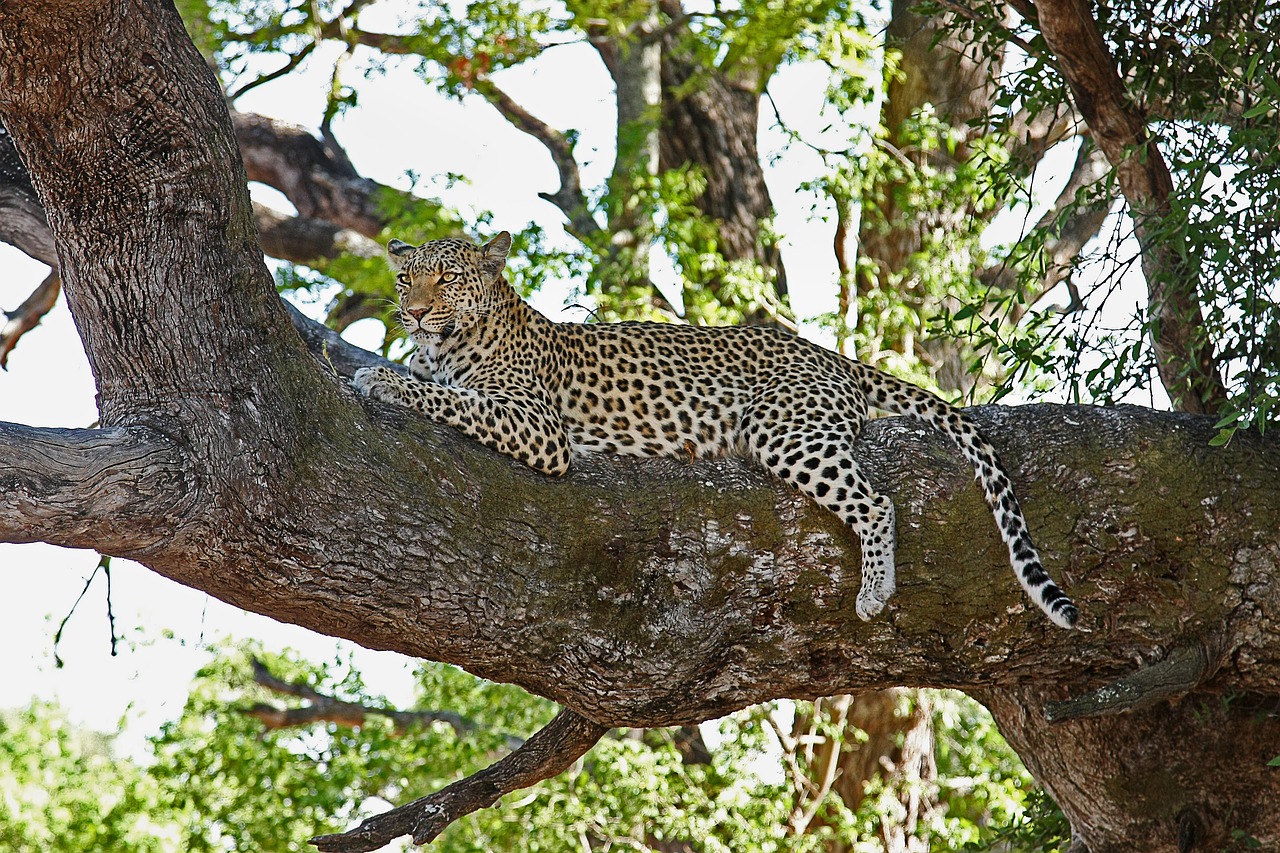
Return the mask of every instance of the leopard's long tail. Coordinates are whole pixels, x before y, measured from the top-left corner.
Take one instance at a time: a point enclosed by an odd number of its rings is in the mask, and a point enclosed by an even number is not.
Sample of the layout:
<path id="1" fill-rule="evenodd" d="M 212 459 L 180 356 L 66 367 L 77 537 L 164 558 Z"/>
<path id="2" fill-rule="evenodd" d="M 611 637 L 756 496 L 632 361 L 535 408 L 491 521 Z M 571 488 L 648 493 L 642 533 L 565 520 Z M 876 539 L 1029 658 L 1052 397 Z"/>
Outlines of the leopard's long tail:
<path id="1" fill-rule="evenodd" d="M 973 466 L 976 479 L 994 516 L 1002 538 L 1008 547 L 1011 564 L 1023 588 L 1056 625 L 1069 629 L 1075 627 L 1078 617 L 1078 608 L 1045 571 L 1009 477 L 992 446 L 969 416 L 929 392 L 865 365 L 858 365 L 866 369 L 860 381 L 869 404 L 877 409 L 910 416 L 928 423 L 951 438 Z"/>

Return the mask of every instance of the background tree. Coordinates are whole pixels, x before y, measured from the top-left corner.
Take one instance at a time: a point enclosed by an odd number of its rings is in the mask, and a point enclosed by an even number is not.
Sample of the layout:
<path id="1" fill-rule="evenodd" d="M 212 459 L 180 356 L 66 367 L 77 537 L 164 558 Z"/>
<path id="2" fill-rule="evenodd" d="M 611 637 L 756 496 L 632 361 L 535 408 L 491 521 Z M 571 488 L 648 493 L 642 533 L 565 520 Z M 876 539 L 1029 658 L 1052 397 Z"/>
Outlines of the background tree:
<path id="1" fill-rule="evenodd" d="M 710 277 L 704 280 L 713 284 L 719 284 L 723 283 L 724 275 L 720 270 L 728 268 L 728 264 L 722 266 L 718 264 L 711 264 L 709 270 L 710 268 Z M 597 260 L 601 262 L 597 266 L 603 266 L 608 263 L 617 263 L 617 259 L 608 253 L 614 250 L 605 250 Z M 764 300 L 759 300 L 759 298 L 753 302 L 748 302 L 748 306 L 750 307 L 754 305 L 767 305 L 772 301 L 767 299 L 769 298 L 764 298 Z M 622 211 L 628 216 L 632 216 L 637 222 L 644 223 L 645 221 L 644 216 L 636 216 L 633 210 L 631 213 L 626 213 L 626 211 Z M 333 163 L 337 164 L 337 171 L 335 174 L 343 174 L 342 164 L 339 159 L 333 160 Z M 668 11 L 669 23 L 676 23 L 678 19 L 677 17 L 671 17 L 671 12 Z M 639 282 L 644 285 L 643 279 L 632 277 L 626 280 L 632 280 L 632 282 Z M 741 260 L 741 257 L 728 257 L 726 254 L 726 261 L 732 261 Z M 475 76 L 474 70 L 467 70 L 466 74 L 462 74 L 466 77 L 468 73 L 471 76 Z M 635 29 L 635 31 L 631 31 L 634 36 L 636 32 L 640 32 L 640 29 Z M 346 177 L 351 178 L 355 177 L 355 175 L 347 174 Z M 652 24 L 652 15 L 650 15 L 650 18 L 646 19 Z M 626 248 L 626 243 L 627 242 L 623 241 L 622 248 Z M 754 59 L 754 54 L 751 54 L 753 57 L 753 64 L 755 64 L 757 60 Z M 346 172 L 353 172 L 353 169 L 346 169 Z M 330 146 L 330 156 L 332 156 L 332 146 Z M 333 135 L 325 132 L 325 136 L 331 136 Z M 620 82 L 620 93 L 623 87 Z M 717 288 L 712 287 L 712 291 L 716 291 Z M 732 55 L 732 50 L 727 53 Z M 627 27 L 631 27 L 631 24 L 627 24 Z M 611 240 L 611 246 L 615 244 Z M 616 172 L 616 178 L 617 176 L 617 169 L 613 171 Z M 768 65 L 764 65 L 765 68 L 768 68 Z M 476 55 L 479 55 L 479 51 L 477 51 Z M 612 256 L 614 260 L 609 260 Z M 359 182 L 352 181 L 352 183 L 357 183 Z M 611 186 L 611 192 L 614 190 Z M 300 211 L 302 210 L 302 206 L 300 206 Z M 634 49 L 631 53 L 635 53 Z M 242 141 L 242 148 L 244 144 Z M 707 193 L 710 195 L 710 192 Z M 729 303 L 732 305 L 732 302 Z M 750 54 L 750 50 L 748 53 Z"/>

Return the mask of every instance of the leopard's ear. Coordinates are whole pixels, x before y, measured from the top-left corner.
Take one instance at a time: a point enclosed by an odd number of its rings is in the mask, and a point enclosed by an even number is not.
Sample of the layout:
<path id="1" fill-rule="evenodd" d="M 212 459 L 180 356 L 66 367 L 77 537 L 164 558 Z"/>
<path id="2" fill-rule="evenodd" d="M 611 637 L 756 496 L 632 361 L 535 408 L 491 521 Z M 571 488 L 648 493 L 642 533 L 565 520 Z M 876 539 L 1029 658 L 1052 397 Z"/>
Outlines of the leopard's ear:
<path id="1" fill-rule="evenodd" d="M 389 265 L 394 269 L 399 270 L 407 258 L 416 248 L 410 244 L 393 238 L 387 245 Z"/>
<path id="2" fill-rule="evenodd" d="M 482 267 L 484 272 L 491 278 L 499 276 L 504 268 L 507 257 L 511 247 L 511 235 L 506 231 L 502 231 L 490 241 L 481 248 L 483 256 Z"/>

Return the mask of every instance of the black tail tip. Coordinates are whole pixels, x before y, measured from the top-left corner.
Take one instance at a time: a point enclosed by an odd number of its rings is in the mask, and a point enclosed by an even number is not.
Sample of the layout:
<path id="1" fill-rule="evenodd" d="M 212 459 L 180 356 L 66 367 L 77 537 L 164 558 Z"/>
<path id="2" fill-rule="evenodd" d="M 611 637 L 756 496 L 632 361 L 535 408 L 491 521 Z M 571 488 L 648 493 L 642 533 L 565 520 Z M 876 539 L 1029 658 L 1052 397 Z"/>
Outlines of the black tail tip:
<path id="1" fill-rule="evenodd" d="M 1068 629 L 1074 629 L 1077 625 L 1079 614 L 1078 609 L 1074 603 L 1064 597 L 1058 601 L 1054 602 L 1052 606 L 1052 616 L 1055 622 Z"/>

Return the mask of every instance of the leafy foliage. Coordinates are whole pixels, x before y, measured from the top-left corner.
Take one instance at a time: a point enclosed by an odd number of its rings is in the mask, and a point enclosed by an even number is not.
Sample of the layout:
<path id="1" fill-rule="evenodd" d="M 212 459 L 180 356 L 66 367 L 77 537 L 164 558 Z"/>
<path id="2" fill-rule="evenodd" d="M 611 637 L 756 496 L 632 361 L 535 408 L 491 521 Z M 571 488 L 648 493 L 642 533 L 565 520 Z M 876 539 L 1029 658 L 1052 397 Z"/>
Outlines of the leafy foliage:
<path id="1" fill-rule="evenodd" d="M 245 851 L 305 849 L 308 837 L 337 830 L 361 817 L 343 804 L 406 800 L 475 772 L 552 719 L 556 706 L 513 687 L 483 681 L 445 664 L 422 664 L 416 672 L 416 708 L 447 708 L 461 716 L 460 731 L 442 721 L 398 731 L 391 720 L 373 715 L 358 730 L 330 723 L 270 730 L 247 711 L 259 703 L 290 703 L 252 680 L 250 659 L 259 658 L 276 677 L 352 703 L 395 711 L 385 700 L 370 693 L 348 658 L 311 663 L 291 653 L 269 654 L 247 641 L 217 652 L 197 674 L 182 714 L 148 739 L 150 754 L 142 763 L 114 753 L 112 738 L 72 727 L 55 707 L 41 703 L 3 715 L 0 730 L 0 842 L 13 851 Z M 450 852 L 517 849 L 577 853 L 584 849 L 650 851 L 671 843 L 699 853 L 774 853 L 822 850 L 835 841 L 864 848 L 897 804 L 894 792 L 879 785 L 854 814 L 829 797 L 821 830 L 799 835 L 785 833 L 794 791 L 774 769 L 780 759 L 767 717 L 779 709 L 762 705 L 717 721 L 709 760 L 691 759 L 679 746 L 675 730 L 619 731 L 605 738 L 573 769 L 453 824 L 432 848 Z M 942 807 L 922 831 L 940 849 L 983 849 L 978 842 L 1007 836 L 989 828 L 1014 823 L 1029 838 L 1023 823 L 1030 781 L 981 708 L 958 694 L 948 693 L 933 708 L 945 734 L 937 744 Z"/>
<path id="2" fill-rule="evenodd" d="M 149 853 L 174 849 L 172 827 L 151 817 L 163 808 L 160 788 L 139 766 L 118 760 L 111 752 L 111 738 L 74 727 L 54 705 L 35 701 L 26 708 L 0 712 L 0 848 L 17 853 L 53 851 L 116 850 Z"/>
<path id="3" fill-rule="evenodd" d="M 1098 6 L 1099 25 L 1134 99 L 1149 110 L 1176 185 L 1170 213 L 1152 238 L 1175 249 L 1182 264 L 1180 275 L 1192 283 L 1205 314 L 1205 331 L 1230 395 L 1220 440 L 1228 440 L 1232 430 L 1275 421 L 1280 390 L 1280 261 L 1274 217 L 1280 174 L 1275 153 L 1279 145 L 1280 45 L 1275 35 L 1276 12 L 1251 3 L 1195 4 L 1118 2 Z M 1066 305 L 1035 306 L 1043 263 L 1043 249 L 1065 218 L 1099 202 L 1099 195 L 1116 193 L 1110 179 L 1078 195 L 1055 219 L 1032 230 L 1003 261 L 1019 272 L 1020 293 L 990 293 L 965 303 L 970 314 L 987 320 L 969 327 L 979 356 L 996 355 L 1012 377 L 1050 377 L 1074 399 L 1110 404 L 1156 382 L 1152 341 L 1159 332 L 1155 311 L 1141 298 L 1130 308 L 1120 301 L 1127 280 L 1132 282 L 1140 248 L 1120 239 L 1126 232 L 1074 260 L 1072 283 L 1081 290 Z M 996 19 L 982 19 L 973 32 L 989 41 L 1015 38 L 1029 50 L 1021 67 L 1001 78 L 995 121 L 1009 125 L 1020 112 L 1042 112 L 1066 100 L 1063 84 L 1032 20 L 1007 29 Z M 955 309 L 942 315 L 947 332 L 967 330 Z M 1015 330 L 991 319 L 1027 316 Z"/>

